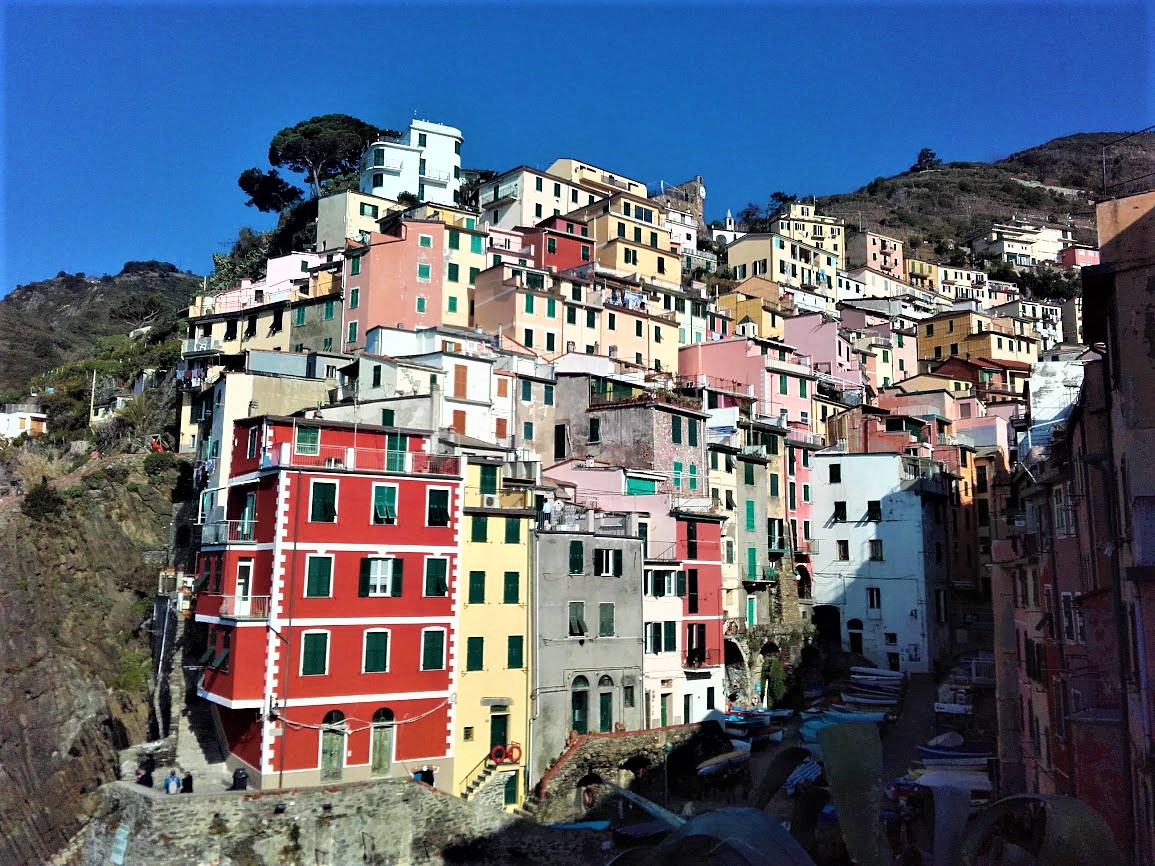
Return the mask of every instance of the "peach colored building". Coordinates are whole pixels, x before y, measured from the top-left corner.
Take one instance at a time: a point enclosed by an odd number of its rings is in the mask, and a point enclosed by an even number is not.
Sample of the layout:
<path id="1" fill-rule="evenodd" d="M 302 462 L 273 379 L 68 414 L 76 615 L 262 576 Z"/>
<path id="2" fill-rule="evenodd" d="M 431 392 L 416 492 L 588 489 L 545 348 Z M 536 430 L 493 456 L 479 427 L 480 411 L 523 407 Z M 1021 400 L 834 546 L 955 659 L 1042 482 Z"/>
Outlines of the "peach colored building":
<path id="1" fill-rule="evenodd" d="M 847 237 L 847 269 L 863 267 L 879 272 L 889 277 L 905 281 L 907 274 L 903 250 L 903 243 L 898 239 L 870 231 L 850 232 Z"/>

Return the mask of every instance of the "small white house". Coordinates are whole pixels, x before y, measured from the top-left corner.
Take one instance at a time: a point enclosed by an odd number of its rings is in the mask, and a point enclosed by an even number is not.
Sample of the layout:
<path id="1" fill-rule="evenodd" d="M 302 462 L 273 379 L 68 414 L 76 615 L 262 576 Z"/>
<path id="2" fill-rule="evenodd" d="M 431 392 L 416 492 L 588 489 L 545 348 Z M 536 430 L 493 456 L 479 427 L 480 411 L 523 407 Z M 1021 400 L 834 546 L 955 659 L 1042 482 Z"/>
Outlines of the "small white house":
<path id="1" fill-rule="evenodd" d="M 929 672 L 948 652 L 949 629 L 947 612 L 948 566 L 946 516 L 950 484 L 940 462 L 894 453 L 854 454 L 825 449 L 813 456 L 812 536 L 819 542 L 813 558 L 813 616 L 819 640 L 868 657 L 881 667 L 903 672 Z"/>

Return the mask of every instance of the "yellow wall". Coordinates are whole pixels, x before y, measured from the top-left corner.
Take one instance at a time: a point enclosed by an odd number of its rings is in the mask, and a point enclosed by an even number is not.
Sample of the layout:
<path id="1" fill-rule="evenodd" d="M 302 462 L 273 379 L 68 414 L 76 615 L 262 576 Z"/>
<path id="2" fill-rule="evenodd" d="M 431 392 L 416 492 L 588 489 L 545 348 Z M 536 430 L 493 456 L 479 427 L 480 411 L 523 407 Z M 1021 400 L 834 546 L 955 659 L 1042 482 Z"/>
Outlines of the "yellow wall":
<path id="1" fill-rule="evenodd" d="M 533 508 L 531 491 L 502 492 L 502 467 L 498 467 L 497 504 L 487 508 L 487 542 L 473 541 L 473 516 L 468 509 L 483 507 L 485 495 L 481 488 L 481 465 L 470 462 L 466 482 L 466 516 L 462 533 L 463 549 L 459 598 L 459 628 L 456 655 L 457 697 L 454 728 L 454 793 L 462 793 L 486 766 L 483 761 L 490 752 L 491 706 L 482 702 L 497 698 L 508 698 L 508 742 L 522 746 L 521 764 L 502 764 L 498 771 L 517 771 L 519 778 L 518 803 L 526 798 L 523 769 L 529 753 L 528 731 L 532 637 L 529 633 L 532 517 L 520 514 L 517 509 Z M 469 637 L 484 639 L 483 669 L 467 670 Z M 522 636 L 522 668 L 508 668 L 508 637 Z M 471 572 L 485 572 L 484 603 L 470 601 Z M 518 573 L 518 602 L 504 602 L 505 572 Z M 500 509 L 505 509 L 519 524 L 519 543 L 506 543 L 506 516 Z M 467 728 L 472 728 L 472 739 L 466 740 Z"/>
<path id="2" fill-rule="evenodd" d="M 956 314 L 919 322 L 917 326 L 918 342 L 918 356 L 921 366 L 955 355 L 975 358 L 984 357 L 996 360 L 1006 360 L 1030 363 L 1037 359 L 1036 341 L 1029 337 L 991 330 L 992 324 L 998 328 L 1008 328 L 1007 322 L 969 311 L 961 311 Z M 928 334 L 927 327 L 933 327 L 933 332 Z"/>
<path id="3" fill-rule="evenodd" d="M 736 292 L 718 296 L 717 303 L 720 309 L 729 311 L 736 327 L 747 317 L 757 324 L 759 337 L 784 339 L 784 320 L 782 315 L 775 310 L 767 309 L 769 303 L 761 298 L 753 297 Z"/>

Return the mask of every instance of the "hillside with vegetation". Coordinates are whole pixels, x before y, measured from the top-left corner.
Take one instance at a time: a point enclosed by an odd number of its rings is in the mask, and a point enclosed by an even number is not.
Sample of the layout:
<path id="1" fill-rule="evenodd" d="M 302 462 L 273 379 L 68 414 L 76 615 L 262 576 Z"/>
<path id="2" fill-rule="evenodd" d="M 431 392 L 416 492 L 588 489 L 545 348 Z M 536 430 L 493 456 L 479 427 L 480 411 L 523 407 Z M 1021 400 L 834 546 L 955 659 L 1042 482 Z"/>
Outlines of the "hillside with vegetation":
<path id="1" fill-rule="evenodd" d="M 24 398 L 34 378 L 59 366 L 96 353 L 101 340 L 147 326 L 172 333 L 174 322 L 203 283 L 200 277 L 179 271 L 174 265 L 156 261 L 127 262 L 119 274 L 98 277 L 61 272 L 54 277 L 19 286 L 0 300 L 0 393 L 8 402 Z"/>

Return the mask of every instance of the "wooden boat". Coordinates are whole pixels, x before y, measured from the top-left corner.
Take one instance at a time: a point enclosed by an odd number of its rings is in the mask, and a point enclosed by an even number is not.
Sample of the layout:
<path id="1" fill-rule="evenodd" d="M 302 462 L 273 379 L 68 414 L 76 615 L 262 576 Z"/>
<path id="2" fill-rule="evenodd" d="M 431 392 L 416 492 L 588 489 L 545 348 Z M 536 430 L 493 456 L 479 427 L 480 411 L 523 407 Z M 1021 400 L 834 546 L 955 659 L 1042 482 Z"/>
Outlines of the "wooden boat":
<path id="1" fill-rule="evenodd" d="M 889 714 L 883 711 L 873 711 L 864 709 L 856 711 L 854 710 L 838 710 L 833 708 L 826 711 L 822 714 L 823 718 L 835 719 L 850 722 L 870 722 L 881 723 L 887 721 Z"/>
<path id="2" fill-rule="evenodd" d="M 841 693 L 842 702 L 852 705 L 859 705 L 878 708 L 879 707 L 896 707 L 900 702 L 899 697 L 886 697 L 874 695 L 868 695 L 846 692 Z"/>
<path id="3" fill-rule="evenodd" d="M 741 765 L 750 759 L 750 751 L 734 750 L 699 763 L 696 774 L 700 777 L 705 777 L 725 772 Z"/>

